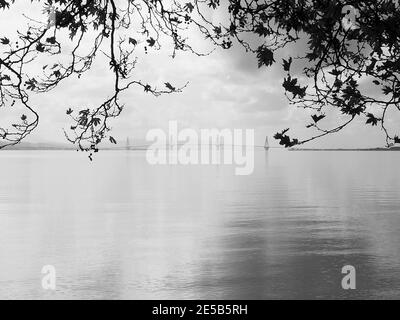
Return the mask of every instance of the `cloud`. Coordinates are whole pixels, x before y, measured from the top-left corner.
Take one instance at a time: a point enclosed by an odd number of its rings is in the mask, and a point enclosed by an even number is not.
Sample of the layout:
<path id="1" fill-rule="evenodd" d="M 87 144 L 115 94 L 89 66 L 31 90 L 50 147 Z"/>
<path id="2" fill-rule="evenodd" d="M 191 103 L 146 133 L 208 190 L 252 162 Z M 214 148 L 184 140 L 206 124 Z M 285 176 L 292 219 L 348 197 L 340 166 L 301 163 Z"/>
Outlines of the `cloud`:
<path id="1" fill-rule="evenodd" d="M 304 43 L 286 48 L 275 58 L 276 64 L 269 68 L 258 68 L 256 57 L 238 45 L 231 50 L 218 49 L 207 57 L 199 57 L 189 53 L 179 53 L 175 59 L 171 58 L 172 48 L 165 42 L 161 51 L 137 52 L 138 63 L 132 77 L 162 88 L 167 81 L 178 87 L 190 83 L 183 93 L 168 95 L 157 98 L 144 93 L 143 89 L 134 87 L 121 96 L 121 102 L 125 104 L 125 109 L 121 117 L 112 122 L 113 136 L 121 140 L 128 136 L 142 139 L 148 130 L 156 127 L 167 128 L 169 120 L 178 120 L 182 127 L 203 128 L 254 128 L 257 132 L 258 143 L 263 143 L 266 135 L 270 135 L 287 127 L 293 127 L 295 132 L 308 136 L 312 133 L 304 129 L 311 114 L 290 106 L 284 95 L 282 85 L 284 74 L 281 67 L 281 58 L 297 52 L 304 47 Z M 79 80 L 75 77 L 65 81 L 51 93 L 32 97 L 32 102 L 41 115 L 41 121 L 38 129 L 30 139 L 36 141 L 45 140 L 66 141 L 61 128 L 68 128 L 71 124 L 65 113 L 66 109 L 84 106 L 93 107 L 107 98 L 112 92 L 112 75 L 105 57 L 99 54 L 94 67 Z M 347 130 L 345 134 L 333 136 L 337 145 L 364 143 L 367 139 L 372 145 L 378 141 L 376 133 L 366 133 L 363 138 L 355 134 L 364 124 L 360 122 L 354 126 L 354 131 Z M 189 36 L 200 50 L 206 52 L 212 47 L 202 36 L 193 31 Z M 6 20 L 1 20 L 0 25 L 3 29 L 4 24 L 17 21 L 14 16 L 6 15 Z M 1 19 L 6 14 L 2 12 Z"/>

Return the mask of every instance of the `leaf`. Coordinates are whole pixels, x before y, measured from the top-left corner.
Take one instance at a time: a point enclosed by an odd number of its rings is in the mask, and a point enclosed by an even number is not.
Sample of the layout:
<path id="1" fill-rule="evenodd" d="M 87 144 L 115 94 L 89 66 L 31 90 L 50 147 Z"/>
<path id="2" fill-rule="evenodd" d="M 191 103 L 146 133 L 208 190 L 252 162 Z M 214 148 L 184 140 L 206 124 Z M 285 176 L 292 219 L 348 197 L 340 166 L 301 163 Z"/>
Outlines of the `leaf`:
<path id="1" fill-rule="evenodd" d="M 165 85 L 170 91 L 175 91 L 176 89 L 176 88 L 172 86 L 169 82 L 166 82 Z"/>
<path id="2" fill-rule="evenodd" d="M 129 44 L 131 44 L 135 46 L 137 45 L 137 40 L 135 40 L 135 39 L 130 37 L 129 40 Z"/>
<path id="3" fill-rule="evenodd" d="M 55 44 L 56 43 L 56 39 L 53 35 L 53 37 L 47 38 L 46 41 L 47 42 L 51 44 Z"/>
<path id="4" fill-rule="evenodd" d="M 0 8 L 3 9 L 7 7 L 8 9 L 10 5 L 7 1 L 4 0 L 0 0 Z"/>
<path id="5" fill-rule="evenodd" d="M 190 2 L 189 2 L 185 4 L 184 8 L 186 11 L 191 13 L 192 11 L 193 13 L 194 8 L 193 4 Z"/>
<path id="6" fill-rule="evenodd" d="M 370 113 L 367 114 L 368 120 L 367 118 L 366 124 L 371 124 L 372 126 L 376 126 L 378 125 L 378 121 L 382 120 L 377 118 L 372 114 Z"/>
<path id="7" fill-rule="evenodd" d="M 148 45 L 151 47 L 153 47 L 154 46 L 156 41 L 151 37 L 151 38 L 147 40 Z"/>
<path id="8" fill-rule="evenodd" d="M 298 85 L 298 79 L 294 78 L 293 80 L 290 75 L 288 78 L 285 78 L 283 84 L 284 89 L 288 92 L 289 92 L 293 94 L 293 98 L 295 98 L 298 96 L 300 98 L 304 98 L 306 95 L 307 85 L 306 87 L 302 87 Z"/>
<path id="9" fill-rule="evenodd" d="M 208 5 L 210 8 L 216 9 L 220 4 L 219 1 L 221 0 L 209 0 Z"/>
<path id="10" fill-rule="evenodd" d="M 290 129 L 285 129 L 287 130 L 284 130 L 280 133 L 275 134 L 274 137 L 276 140 L 280 140 L 280 145 L 285 146 L 283 147 L 289 148 L 299 144 L 299 143 L 298 139 L 295 139 L 291 140 L 291 138 L 287 135 L 286 134 L 289 130 Z"/>
<path id="11" fill-rule="evenodd" d="M 335 90 L 339 90 L 343 85 L 343 81 L 342 81 L 338 78 L 337 77 L 334 83 L 334 87 L 337 89 Z"/>
<path id="12" fill-rule="evenodd" d="M 260 69 L 263 65 L 269 67 L 270 66 L 275 62 L 273 53 L 271 50 L 264 46 L 260 46 L 257 50 L 258 66 Z"/>
<path id="13" fill-rule="evenodd" d="M 6 37 L 2 38 L 0 38 L 0 40 L 1 44 L 6 45 L 8 45 L 10 42 L 10 40 Z"/>
<path id="14" fill-rule="evenodd" d="M 109 139 L 112 144 L 117 144 L 117 141 L 111 136 L 110 135 Z"/>
<path id="15" fill-rule="evenodd" d="M 254 32 L 260 36 L 266 37 L 270 35 L 270 31 L 269 29 L 265 27 L 263 23 L 259 23 L 259 24 L 255 26 Z"/>
<path id="16" fill-rule="evenodd" d="M 293 60 L 291 56 L 289 59 L 290 60 L 287 60 L 283 59 L 283 65 L 284 71 L 289 72 L 290 70 L 291 65 Z"/>
<path id="17" fill-rule="evenodd" d="M 45 51 L 45 47 L 42 45 L 44 44 L 38 43 L 36 47 L 36 50 L 40 52 L 44 52 Z"/>
<path id="18" fill-rule="evenodd" d="M 223 32 L 222 31 L 221 27 L 216 27 L 215 26 L 214 31 L 217 35 L 219 35 Z"/>
<path id="19" fill-rule="evenodd" d="M 231 36 L 235 36 L 237 32 L 236 30 L 237 28 L 235 24 L 233 23 L 232 22 L 228 30 Z"/>
<path id="20" fill-rule="evenodd" d="M 59 70 L 57 70 L 53 72 L 53 75 L 57 78 L 61 77 L 61 74 Z"/>
<path id="21" fill-rule="evenodd" d="M 387 86 L 385 86 L 382 90 L 385 95 L 389 95 L 392 91 L 392 88 L 391 88 Z"/>
<path id="22" fill-rule="evenodd" d="M 71 115 L 73 112 L 73 111 L 70 107 L 66 112 L 67 115 Z"/>
<path id="23" fill-rule="evenodd" d="M 21 117 L 22 122 L 23 121 L 26 121 L 27 120 L 27 116 L 23 114 Z"/>
<path id="24" fill-rule="evenodd" d="M 375 58 L 373 58 L 370 65 L 366 68 L 366 73 L 370 74 L 371 73 L 374 71 L 377 61 Z"/>
<path id="25" fill-rule="evenodd" d="M 93 117 L 92 122 L 94 126 L 98 126 L 101 122 L 102 121 L 98 118 L 94 118 Z"/>
<path id="26" fill-rule="evenodd" d="M 36 83 L 37 83 L 36 79 L 32 78 L 34 79 L 29 79 L 29 80 L 25 82 L 25 86 L 26 85 L 28 90 L 32 90 L 32 91 L 36 89 Z"/>
<path id="27" fill-rule="evenodd" d="M 0 77 L 0 82 L 4 80 L 9 81 L 11 81 L 11 79 L 8 75 L 4 75 Z"/>
<path id="28" fill-rule="evenodd" d="M 318 115 L 320 116 L 316 115 L 312 115 L 312 118 L 315 123 L 317 123 L 326 117 L 326 115 Z"/>
<path id="29" fill-rule="evenodd" d="M 342 74 L 342 71 L 335 69 L 330 72 L 328 73 L 336 77 Z"/>
<path id="30" fill-rule="evenodd" d="M 78 124 L 81 126 L 85 127 L 87 125 L 88 121 L 87 117 L 85 116 L 81 116 L 79 119 Z"/>

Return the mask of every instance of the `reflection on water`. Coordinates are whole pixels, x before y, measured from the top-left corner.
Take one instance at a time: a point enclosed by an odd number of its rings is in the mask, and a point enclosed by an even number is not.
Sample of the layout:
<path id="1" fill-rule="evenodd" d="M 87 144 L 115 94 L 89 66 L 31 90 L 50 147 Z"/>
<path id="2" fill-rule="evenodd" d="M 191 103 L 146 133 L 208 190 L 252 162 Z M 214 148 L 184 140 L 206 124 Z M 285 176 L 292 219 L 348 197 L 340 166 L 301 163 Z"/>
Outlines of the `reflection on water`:
<path id="1" fill-rule="evenodd" d="M 104 152 L 91 164 L 84 155 L 71 152 L 31 152 L 9 151 L 0 153 L 0 298 L 157 299 L 201 299 L 400 298 L 400 174 L 398 168 L 400 153 L 368 152 L 289 152 L 272 150 L 256 152 L 255 173 L 250 176 L 234 176 L 234 166 L 151 166 L 146 163 L 144 152 Z M 341 268 L 349 263 L 357 268 L 357 291 L 341 290 Z M 57 270 L 57 288 L 55 292 L 44 291 L 41 286 L 41 267 L 53 264 Z"/>

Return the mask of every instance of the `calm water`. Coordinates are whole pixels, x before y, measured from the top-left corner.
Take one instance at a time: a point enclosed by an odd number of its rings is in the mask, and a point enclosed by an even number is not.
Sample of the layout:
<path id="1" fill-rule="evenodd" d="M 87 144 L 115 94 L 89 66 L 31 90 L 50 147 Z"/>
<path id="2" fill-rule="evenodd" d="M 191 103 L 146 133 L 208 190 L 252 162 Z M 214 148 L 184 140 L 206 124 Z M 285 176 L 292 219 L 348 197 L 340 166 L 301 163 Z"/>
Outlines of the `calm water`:
<path id="1" fill-rule="evenodd" d="M 273 150 L 268 153 L 257 150 L 254 175 L 237 177 L 232 166 L 151 166 L 147 164 L 144 152 L 103 152 L 90 164 L 84 154 L 65 151 L 32 152 L 8 151 L 0 152 L 0 298 L 81 299 L 180 299 L 378 298 L 400 298 L 400 152 L 289 152 Z M 341 289 L 341 268 L 349 263 L 357 268 L 357 290 L 349 292 Z M 57 288 L 55 292 L 44 291 L 41 286 L 41 270 L 43 265 L 55 265 L 57 272 Z"/>

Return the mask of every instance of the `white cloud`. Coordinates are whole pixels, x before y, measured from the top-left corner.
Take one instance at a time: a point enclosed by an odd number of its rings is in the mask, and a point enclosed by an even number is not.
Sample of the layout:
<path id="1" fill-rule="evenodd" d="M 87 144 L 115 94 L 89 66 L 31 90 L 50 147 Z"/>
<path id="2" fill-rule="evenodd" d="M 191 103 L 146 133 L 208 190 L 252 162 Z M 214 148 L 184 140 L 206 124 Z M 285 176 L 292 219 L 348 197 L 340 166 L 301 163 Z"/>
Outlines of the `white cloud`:
<path id="1" fill-rule="evenodd" d="M 276 58 L 277 64 L 269 69 L 258 69 L 256 58 L 239 47 L 227 51 L 217 50 L 207 57 L 198 57 L 189 53 L 179 53 L 175 59 L 170 59 L 171 51 L 167 44 L 161 51 L 150 51 L 147 55 L 138 51 L 139 62 L 134 72 L 134 77 L 162 88 L 167 81 L 176 86 L 184 85 L 189 80 L 189 85 L 183 93 L 163 96 L 158 98 L 145 94 L 141 88 L 134 88 L 122 95 L 121 100 L 126 106 L 121 118 L 113 122 L 114 136 L 122 140 L 127 136 L 142 139 L 150 128 L 167 127 L 169 120 L 178 120 L 182 126 L 197 129 L 211 127 L 223 128 L 228 127 L 255 128 L 257 133 L 256 142 L 262 144 L 266 135 L 273 135 L 276 131 L 294 126 L 295 131 L 309 136 L 311 132 L 303 130 L 309 118 L 309 114 L 290 106 L 286 99 L 281 85 L 284 75 L 280 67 L 281 59 Z M 34 141 L 49 140 L 65 141 L 61 128 L 68 128 L 70 124 L 65 112 L 67 108 L 87 105 L 92 106 L 107 98 L 112 93 L 112 74 L 104 57 L 100 56 L 93 68 L 79 80 L 75 77 L 67 80 L 51 93 L 32 97 L 32 101 L 41 116 L 41 122 L 38 129 L 30 139 Z M 323 144 L 327 141 L 338 146 L 363 144 L 367 139 L 373 146 L 382 142 L 380 133 L 363 130 L 363 123 L 357 123 L 353 129 L 320 142 Z M 211 47 L 199 34 L 192 33 L 191 37 L 199 49 L 206 51 Z M 1 14 L 2 26 L 16 20 L 5 12 Z M 368 138 L 358 136 L 356 132 L 363 132 Z"/>

